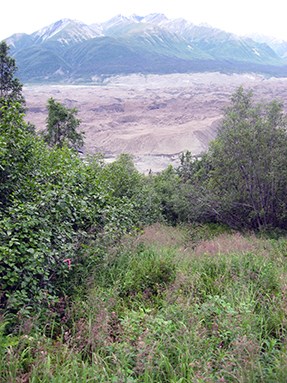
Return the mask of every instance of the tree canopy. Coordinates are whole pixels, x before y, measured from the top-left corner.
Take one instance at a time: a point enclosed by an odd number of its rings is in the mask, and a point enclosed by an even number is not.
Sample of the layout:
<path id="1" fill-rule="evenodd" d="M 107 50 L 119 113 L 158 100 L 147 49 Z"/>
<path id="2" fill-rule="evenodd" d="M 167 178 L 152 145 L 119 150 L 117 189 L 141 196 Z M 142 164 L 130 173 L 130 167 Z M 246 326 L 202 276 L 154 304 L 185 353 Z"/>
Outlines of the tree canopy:
<path id="1" fill-rule="evenodd" d="M 189 183 L 188 191 L 185 196 L 189 204 L 189 219 L 197 219 L 199 216 L 225 223 L 234 227 L 247 227 L 256 229 L 273 227 L 280 227 L 285 228 L 287 224 L 287 199 L 286 195 L 287 181 L 287 120 L 283 110 L 282 102 L 276 101 L 255 103 L 252 93 L 240 87 L 232 96 L 230 106 L 226 108 L 222 122 L 217 134 L 217 138 L 212 142 L 207 153 L 200 160 L 190 161 L 190 156 L 183 157 L 183 163 L 178 170 L 184 184 Z"/>
<path id="2" fill-rule="evenodd" d="M 0 44 L 0 104 L 3 104 L 4 101 L 9 102 L 16 101 L 24 106 L 25 102 L 24 98 L 22 94 L 22 85 L 19 80 L 15 76 L 17 69 L 15 61 L 9 54 L 10 49 L 6 42 L 2 41 Z"/>
<path id="3" fill-rule="evenodd" d="M 78 112 L 76 108 L 68 108 L 59 102 L 58 102 L 53 98 L 48 99 L 48 110 L 47 127 L 43 134 L 46 142 L 51 146 L 63 147 L 65 144 L 72 148 L 78 149 L 82 147 L 84 143 L 83 138 L 83 133 L 76 132 L 80 124 L 80 120 L 76 116 Z"/>

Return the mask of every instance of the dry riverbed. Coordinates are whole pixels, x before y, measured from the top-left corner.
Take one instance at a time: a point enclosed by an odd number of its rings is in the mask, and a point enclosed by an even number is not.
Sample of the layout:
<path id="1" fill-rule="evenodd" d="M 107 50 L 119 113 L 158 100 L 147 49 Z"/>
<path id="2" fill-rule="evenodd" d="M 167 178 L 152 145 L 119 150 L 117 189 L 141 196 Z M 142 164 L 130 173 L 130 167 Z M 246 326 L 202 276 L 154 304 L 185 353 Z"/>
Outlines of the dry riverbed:
<path id="1" fill-rule="evenodd" d="M 216 135 L 216 129 L 222 117 L 224 107 L 229 103 L 231 94 L 241 85 L 253 90 L 256 98 L 266 100 L 281 99 L 287 109 L 287 79 L 266 78 L 256 74 L 228 75 L 217 73 L 200 73 L 196 74 L 145 75 L 118 76 L 107 79 L 104 82 L 86 85 L 24 85 L 24 93 L 28 108 L 27 119 L 36 125 L 37 131 L 45 128 L 47 113 L 47 99 L 52 97 L 66 106 L 78 109 L 78 116 L 81 120 L 81 130 L 85 132 L 85 153 L 102 153 L 109 161 L 122 153 L 129 153 L 133 155 L 135 163 L 139 170 L 145 172 L 162 170 L 170 163 L 177 163 L 179 154 L 186 150 L 190 150 L 193 154 L 198 155 L 207 149 L 209 143 Z"/>

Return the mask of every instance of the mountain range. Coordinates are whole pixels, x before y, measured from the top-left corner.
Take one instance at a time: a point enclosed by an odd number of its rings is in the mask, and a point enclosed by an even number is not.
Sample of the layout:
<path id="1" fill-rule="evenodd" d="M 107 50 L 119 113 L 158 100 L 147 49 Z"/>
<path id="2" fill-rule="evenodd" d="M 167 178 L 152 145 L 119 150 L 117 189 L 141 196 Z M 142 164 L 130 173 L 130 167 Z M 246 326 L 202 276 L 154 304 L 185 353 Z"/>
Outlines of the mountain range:
<path id="1" fill-rule="evenodd" d="M 150 74 L 187 73 L 209 71 L 217 71 L 227 73 L 254 72 L 277 76 L 287 77 L 287 42 L 272 39 L 260 36 L 242 37 L 205 25 L 196 25 L 184 19 L 168 19 L 164 14 L 151 14 L 144 17 L 133 15 L 129 17 L 119 15 L 101 24 L 88 25 L 76 20 L 62 19 L 31 34 L 15 34 L 6 39 L 10 49 L 11 55 L 15 58 L 19 70 L 18 76 L 22 82 L 48 82 L 93 83 L 98 82 L 112 75 L 137 73 Z"/>

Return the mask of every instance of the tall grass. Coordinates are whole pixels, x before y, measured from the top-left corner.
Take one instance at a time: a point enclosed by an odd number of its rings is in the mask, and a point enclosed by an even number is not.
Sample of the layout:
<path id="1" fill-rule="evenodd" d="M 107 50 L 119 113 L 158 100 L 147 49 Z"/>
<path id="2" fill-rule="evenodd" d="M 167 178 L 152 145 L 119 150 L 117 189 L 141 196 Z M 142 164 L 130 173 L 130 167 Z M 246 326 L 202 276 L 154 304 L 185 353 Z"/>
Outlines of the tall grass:
<path id="1" fill-rule="evenodd" d="M 94 276 L 94 282 L 85 299 L 77 299 L 66 310 L 53 337 L 35 330 L 25 334 L 24 330 L 16 336 L 6 336 L 3 323 L 0 347 L 0 380 L 4 382 L 61 382 L 145 383 L 256 382 L 286 382 L 287 370 L 286 332 L 287 328 L 287 241 L 283 238 L 276 240 L 258 238 L 253 235 L 243 235 L 236 233 L 223 233 L 219 230 L 217 235 L 206 235 L 207 240 L 201 239 L 198 228 L 188 236 L 186 227 L 182 236 L 178 227 L 174 229 L 157 226 L 154 230 L 150 229 L 132 245 L 127 245 L 118 252 L 113 251 L 108 254 L 100 274 Z M 162 241 L 168 234 L 173 236 L 171 241 Z"/>

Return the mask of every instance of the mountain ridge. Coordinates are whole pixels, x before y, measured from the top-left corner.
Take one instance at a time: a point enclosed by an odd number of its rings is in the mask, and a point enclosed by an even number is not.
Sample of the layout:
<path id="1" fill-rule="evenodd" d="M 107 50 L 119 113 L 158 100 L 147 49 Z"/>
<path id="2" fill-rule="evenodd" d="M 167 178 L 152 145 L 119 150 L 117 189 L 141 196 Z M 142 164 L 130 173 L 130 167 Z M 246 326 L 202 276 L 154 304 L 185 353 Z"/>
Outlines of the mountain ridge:
<path id="1" fill-rule="evenodd" d="M 207 25 L 196 25 L 184 19 L 169 19 L 163 14 L 154 13 L 144 16 L 133 15 L 129 16 L 118 15 L 103 23 L 88 25 L 78 20 L 62 19 L 30 34 L 14 34 L 5 40 L 11 48 L 11 54 L 15 57 L 19 70 L 19 78 L 25 82 L 84 82 L 91 83 L 95 77 L 137 73 L 150 74 L 186 73 L 207 71 L 232 72 L 256 72 L 274 76 L 287 77 L 287 42 L 273 43 L 270 38 L 266 43 L 263 38 L 242 37 Z"/>

